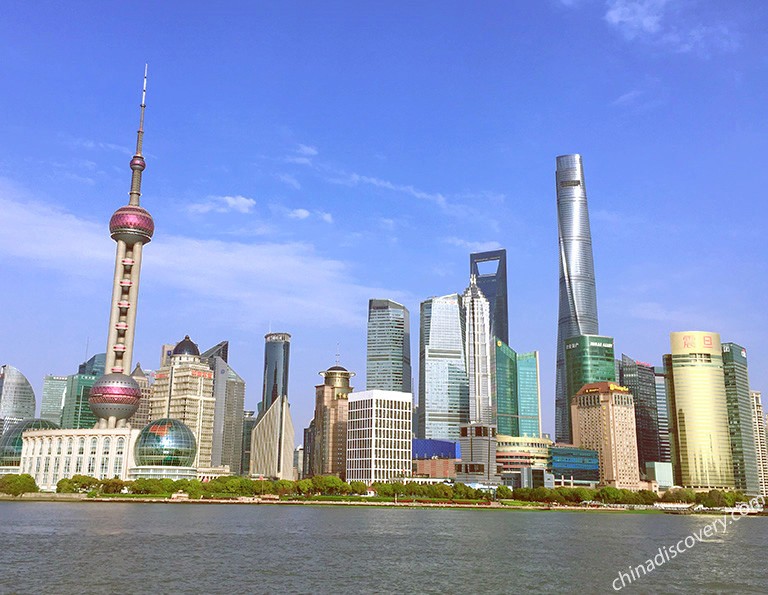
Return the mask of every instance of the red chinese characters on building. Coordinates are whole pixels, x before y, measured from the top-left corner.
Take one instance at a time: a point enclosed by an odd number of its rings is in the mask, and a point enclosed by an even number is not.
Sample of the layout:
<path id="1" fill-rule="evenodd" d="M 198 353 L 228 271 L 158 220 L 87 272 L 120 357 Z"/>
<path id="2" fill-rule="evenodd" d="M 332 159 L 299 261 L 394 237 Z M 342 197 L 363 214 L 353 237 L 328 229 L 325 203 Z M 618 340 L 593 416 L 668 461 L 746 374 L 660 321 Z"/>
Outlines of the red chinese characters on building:
<path id="1" fill-rule="evenodd" d="M 695 348 L 696 346 L 696 337 L 693 335 L 684 335 L 683 338 L 683 347 L 686 348 Z"/>
<path id="2" fill-rule="evenodd" d="M 710 350 L 713 346 L 713 339 L 711 335 L 705 335 L 703 338 L 703 346 L 706 348 L 710 348 Z"/>

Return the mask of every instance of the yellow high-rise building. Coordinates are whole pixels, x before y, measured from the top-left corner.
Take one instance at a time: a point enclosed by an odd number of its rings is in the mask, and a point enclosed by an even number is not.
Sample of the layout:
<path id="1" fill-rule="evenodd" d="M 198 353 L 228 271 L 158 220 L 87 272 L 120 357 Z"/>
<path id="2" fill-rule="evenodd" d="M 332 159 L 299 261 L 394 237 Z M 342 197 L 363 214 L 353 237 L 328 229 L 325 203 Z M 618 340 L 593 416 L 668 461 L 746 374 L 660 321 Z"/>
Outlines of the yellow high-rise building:
<path id="1" fill-rule="evenodd" d="M 672 353 L 664 356 L 669 413 L 670 437 L 672 456 L 676 485 L 697 490 L 735 489 L 728 423 L 728 416 L 720 336 L 717 332 L 686 331 L 670 333 Z"/>

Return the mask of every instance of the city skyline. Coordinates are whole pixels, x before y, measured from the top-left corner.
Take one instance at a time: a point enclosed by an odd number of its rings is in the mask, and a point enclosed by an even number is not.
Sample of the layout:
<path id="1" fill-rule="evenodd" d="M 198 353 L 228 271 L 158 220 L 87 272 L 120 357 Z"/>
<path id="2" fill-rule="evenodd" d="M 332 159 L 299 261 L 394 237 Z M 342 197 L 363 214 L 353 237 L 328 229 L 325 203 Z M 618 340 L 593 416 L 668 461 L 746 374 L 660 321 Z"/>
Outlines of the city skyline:
<path id="1" fill-rule="evenodd" d="M 451 5 L 441 17 L 409 7 L 406 39 L 397 38 L 393 16 L 346 7 L 345 28 L 331 23 L 321 9 L 308 8 L 306 23 L 292 24 L 288 7 L 270 16 L 254 11 L 225 26 L 240 35 L 262 16 L 273 26 L 274 50 L 244 36 L 251 69 L 223 66 L 238 46 L 218 30 L 182 58 L 199 16 L 177 33 L 178 49 L 170 53 L 159 30 L 173 9 L 157 8 L 156 21 L 141 28 L 141 59 L 121 44 L 93 53 L 93 43 L 116 31 L 126 9 L 106 8 L 104 23 L 75 8 L 70 16 L 14 6 L 2 27 L 10 58 L 0 71 L 12 84 L 0 103 L 15 117 L 0 126 L 13 150 L 0 161 L 0 201 L 4 214 L 0 254 L 18 289 L 1 297 L 7 329 L 0 341 L 1 362 L 17 366 L 33 385 L 39 406 L 44 374 L 73 374 L 78 364 L 103 349 L 113 248 L 105 229 L 110 214 L 125 199 L 124 172 L 132 151 L 123 141 L 135 132 L 136 83 L 146 56 L 153 74 L 146 127 L 153 137 L 144 196 L 163 233 L 152 239 L 152 259 L 143 264 L 141 322 L 134 359 L 156 369 L 156 346 L 189 333 L 206 346 L 229 338 L 234 366 L 247 382 L 246 408 L 256 409 L 263 362 L 261 337 L 272 328 L 294 335 L 289 397 L 296 428 L 306 427 L 311 415 L 316 371 L 332 364 L 338 343 L 342 365 L 361 374 L 365 367 L 365 309 L 370 297 L 394 299 L 414 313 L 427 297 L 461 291 L 466 285 L 466 257 L 470 252 L 507 248 L 511 343 L 541 353 L 543 431 L 554 432 L 554 358 L 557 281 L 555 197 L 551 182 L 555 155 L 579 151 L 587 161 L 591 223 L 602 332 L 616 338 L 616 349 L 659 366 L 672 330 L 712 329 L 749 350 L 752 389 L 766 390 L 766 321 L 756 304 L 767 288 L 757 220 L 764 220 L 765 206 L 752 199 L 761 187 L 757 157 L 766 143 L 765 120 L 752 98 L 760 96 L 762 64 L 749 58 L 765 42 L 755 36 L 758 10 L 735 7 L 726 16 L 707 5 L 697 15 L 660 11 L 657 30 L 678 33 L 678 47 L 653 31 L 608 18 L 608 11 L 594 4 L 549 2 L 533 8 L 493 5 L 469 17 Z M 686 17 L 705 27 L 720 24 L 733 34 L 731 46 L 719 46 L 710 36 L 685 50 Z M 527 40 L 554 26 L 565 33 L 528 68 Z M 310 23 L 321 21 L 342 35 L 305 68 L 300 66 L 320 40 Z M 439 43 L 442 63 L 456 63 L 454 83 L 431 69 L 430 42 Z M 376 57 L 375 76 L 340 50 L 352 43 Z M 558 71 L 558 57 L 574 42 L 584 49 L 571 72 Z M 355 32 L 375 15 L 383 28 L 370 44 Z M 77 40 L 56 33 L 60 21 L 77 23 Z M 61 250 L 62 219 L 79 241 Z M 443 29 L 461 35 L 458 47 L 442 47 Z M 554 88 L 544 81 L 555 73 L 567 92 L 550 99 Z M 740 207 L 720 216 L 722 199 Z M 204 284 L 199 277 L 200 266 L 211 271 Z M 353 77 L 333 75 L 349 66 Z M 316 125 L 318 109 L 329 127 Z"/>

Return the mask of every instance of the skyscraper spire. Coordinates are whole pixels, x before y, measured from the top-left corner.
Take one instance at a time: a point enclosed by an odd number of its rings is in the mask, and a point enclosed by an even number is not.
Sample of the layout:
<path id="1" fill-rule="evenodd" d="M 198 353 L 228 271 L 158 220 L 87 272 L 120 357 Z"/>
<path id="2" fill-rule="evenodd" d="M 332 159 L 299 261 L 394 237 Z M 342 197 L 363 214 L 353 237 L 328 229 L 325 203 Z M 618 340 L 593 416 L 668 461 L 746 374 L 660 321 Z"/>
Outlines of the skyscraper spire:
<path id="1" fill-rule="evenodd" d="M 92 410 L 99 418 L 98 427 L 122 427 L 138 408 L 141 392 L 137 383 L 128 374 L 131 368 L 143 244 L 150 243 L 154 230 L 154 223 L 151 215 L 139 205 L 142 173 L 146 166 L 142 151 L 146 91 L 147 69 L 145 65 L 139 128 L 137 138 L 136 152 L 130 160 L 132 175 L 129 204 L 118 209 L 111 218 L 109 226 L 112 239 L 117 243 L 106 357 L 105 374 L 93 386 L 88 400 Z"/>
<path id="2" fill-rule="evenodd" d="M 147 165 L 142 154 L 144 127 L 144 117 L 146 105 L 146 97 L 147 75 L 148 65 L 145 64 L 144 78 L 143 83 L 142 98 L 140 106 L 140 122 L 137 136 L 136 151 L 130 163 L 132 171 L 131 189 L 129 193 L 130 198 L 129 205 L 139 206 L 140 202 L 142 173 Z"/>

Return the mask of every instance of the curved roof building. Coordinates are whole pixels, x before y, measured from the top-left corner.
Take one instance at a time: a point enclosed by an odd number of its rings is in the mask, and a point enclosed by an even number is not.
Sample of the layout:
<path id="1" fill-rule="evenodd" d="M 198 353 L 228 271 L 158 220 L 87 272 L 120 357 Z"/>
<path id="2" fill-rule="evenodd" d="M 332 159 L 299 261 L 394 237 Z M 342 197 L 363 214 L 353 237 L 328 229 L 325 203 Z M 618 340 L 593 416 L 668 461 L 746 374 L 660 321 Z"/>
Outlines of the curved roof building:
<path id="1" fill-rule="evenodd" d="M 7 364 L 0 367 L 0 431 L 4 432 L 15 423 L 22 420 L 34 417 L 36 404 L 34 391 L 31 385 L 24 375 L 16 368 Z"/>
<path id="2" fill-rule="evenodd" d="M 28 419 L 23 421 L 18 422 L 5 431 L 0 438 L 0 467 L 7 466 L 18 466 L 20 463 L 22 448 L 22 436 L 25 431 L 32 430 L 60 429 L 58 425 L 47 420 L 41 419 Z"/>

